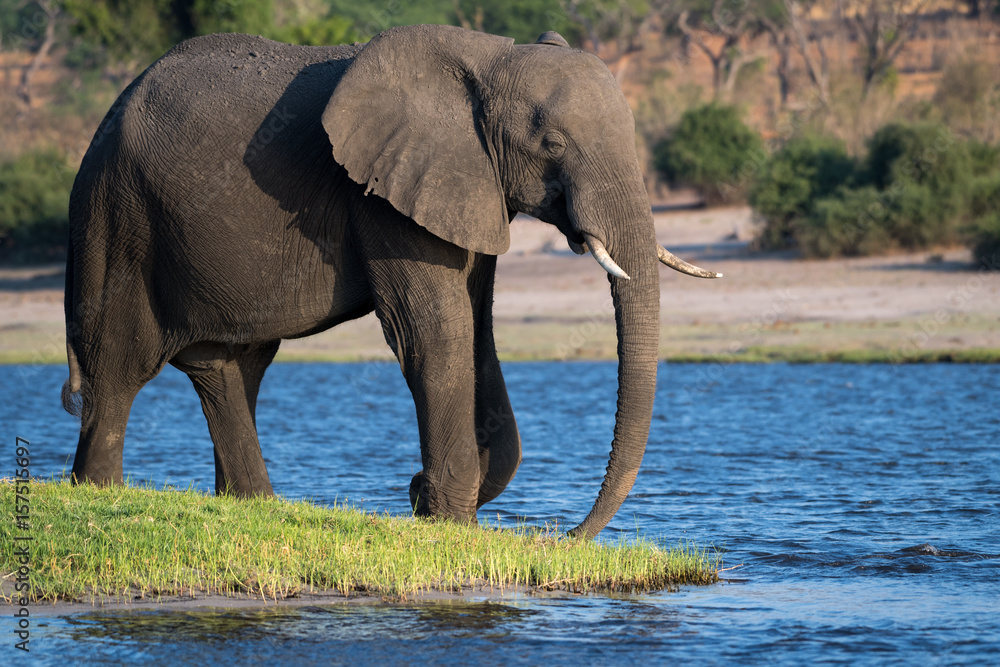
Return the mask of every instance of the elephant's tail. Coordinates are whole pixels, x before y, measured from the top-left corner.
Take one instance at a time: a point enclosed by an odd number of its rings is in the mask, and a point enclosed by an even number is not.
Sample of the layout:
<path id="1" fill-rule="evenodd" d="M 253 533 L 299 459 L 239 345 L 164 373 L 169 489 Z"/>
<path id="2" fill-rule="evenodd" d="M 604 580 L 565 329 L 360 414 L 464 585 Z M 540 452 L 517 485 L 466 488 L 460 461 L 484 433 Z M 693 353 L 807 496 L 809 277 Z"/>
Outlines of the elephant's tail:
<path id="1" fill-rule="evenodd" d="M 61 401 L 65 410 L 72 415 L 82 418 L 87 397 L 83 386 L 82 375 L 76 352 L 80 330 L 79 326 L 74 317 L 75 309 L 73 305 L 77 296 L 76 289 L 77 285 L 74 279 L 76 268 L 74 258 L 74 244 L 71 240 L 68 248 L 67 259 L 65 295 L 64 307 L 66 318 L 66 342 L 69 377 L 63 385 L 61 393 Z M 71 196 L 70 209 L 70 220 L 74 219 L 75 202 Z"/>
<path id="2" fill-rule="evenodd" d="M 71 342 L 67 340 L 67 355 L 70 374 L 62 388 L 61 398 L 64 409 L 69 413 L 77 417 L 81 417 L 83 412 L 84 400 L 82 389 L 81 375 L 79 365 Z"/>

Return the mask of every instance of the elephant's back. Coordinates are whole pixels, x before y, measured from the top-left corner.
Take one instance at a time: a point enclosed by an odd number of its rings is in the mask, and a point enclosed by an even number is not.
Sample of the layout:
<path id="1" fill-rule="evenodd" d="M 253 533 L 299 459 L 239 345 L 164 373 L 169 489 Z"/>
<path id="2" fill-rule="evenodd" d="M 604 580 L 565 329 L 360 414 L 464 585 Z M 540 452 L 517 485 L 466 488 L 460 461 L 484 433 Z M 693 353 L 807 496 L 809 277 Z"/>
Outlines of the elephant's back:
<path id="1" fill-rule="evenodd" d="M 121 264 L 121 272 L 140 270 L 154 283 L 167 275 L 172 282 L 159 290 L 165 302 L 176 292 L 192 303 L 163 306 L 164 312 L 178 313 L 200 306 L 190 296 L 195 285 L 209 312 L 247 299 L 241 313 L 254 313 L 262 295 L 280 283 L 268 272 L 287 263 L 278 256 L 294 246 L 303 228 L 338 231 L 344 222 L 330 219 L 339 209 L 326 201 L 341 194 L 320 189 L 347 179 L 335 162 L 319 118 L 332 91 L 360 46 L 306 47 L 283 44 L 248 35 L 218 34 L 185 41 L 163 56 L 131 84 L 107 114 L 85 157 L 70 201 L 74 257 L 96 285 L 99 277 Z M 310 241 L 301 255 L 324 267 L 330 262 L 322 250 L 339 246 Z M 238 261 L 218 261 L 236 254 Z"/>
<path id="2" fill-rule="evenodd" d="M 215 34 L 188 40 L 176 46 L 148 69 L 129 104 L 130 110 L 148 120 L 181 127 L 190 121 L 230 119 L 247 121 L 263 119 L 294 79 L 305 74 L 333 86 L 360 46 L 307 47 L 279 43 L 257 36 L 238 34 Z"/>
<path id="3" fill-rule="evenodd" d="M 147 217 L 154 224 L 187 229 L 191 235 L 241 229 L 252 221 L 284 227 L 306 202 L 289 202 L 290 192 L 300 192 L 320 176 L 329 182 L 331 171 L 338 171 L 320 118 L 330 96 L 360 46 L 308 47 L 283 44 L 260 37 L 238 34 L 215 34 L 182 42 L 149 68 L 122 109 L 121 149 L 142 174 L 144 202 L 161 197 L 172 204 Z"/>
<path id="4" fill-rule="evenodd" d="M 279 103 L 284 102 L 283 119 L 299 118 L 318 113 L 360 45 L 306 47 L 280 43 L 257 36 L 238 34 L 215 34 L 188 40 L 177 45 L 144 71 L 120 95 L 102 121 L 81 164 L 73 197 L 80 214 L 75 217 L 83 224 L 89 217 L 94 198 L 105 192 L 109 183 L 145 184 L 163 194 L 173 181 L 189 181 L 224 172 L 231 176 L 241 170 L 245 150 L 254 143 L 260 129 Z M 296 94 L 287 95 L 294 86 Z"/>

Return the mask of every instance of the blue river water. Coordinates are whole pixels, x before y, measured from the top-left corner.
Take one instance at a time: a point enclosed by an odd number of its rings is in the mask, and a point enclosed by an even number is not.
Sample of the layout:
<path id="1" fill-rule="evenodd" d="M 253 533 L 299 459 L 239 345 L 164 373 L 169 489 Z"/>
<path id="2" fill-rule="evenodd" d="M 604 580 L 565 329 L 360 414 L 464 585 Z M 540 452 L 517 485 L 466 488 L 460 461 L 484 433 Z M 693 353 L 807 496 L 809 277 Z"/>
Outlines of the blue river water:
<path id="1" fill-rule="evenodd" d="M 723 584 L 631 596 L 512 597 L 508 599 L 195 612 L 93 612 L 40 619 L 31 634 L 32 663 L 59 664 L 71 660 L 112 662 L 366 664 L 417 661 L 446 664 L 601 664 L 666 662 L 729 663 L 998 664 L 1000 655 L 1000 367 L 980 365 L 692 365 L 661 365 L 651 436 L 641 471 L 631 494 L 599 540 L 642 535 L 670 547 L 684 541 L 721 550 L 726 568 Z M 278 494 L 323 503 L 346 500 L 372 510 L 406 513 L 409 478 L 421 466 L 413 404 L 395 364 L 278 364 L 267 372 L 258 406 L 258 426 L 273 485 Z M 516 519 L 571 527 L 587 513 L 601 483 L 614 421 L 617 370 L 615 363 L 509 363 L 503 367 L 523 443 L 523 464 L 506 492 L 481 510 L 480 518 L 512 525 Z M 138 395 L 129 423 L 124 462 L 132 481 L 210 490 L 214 480 L 211 445 L 198 400 L 187 378 L 169 367 Z M 58 406 L 63 367 L 0 366 L 0 424 L 12 447 L 15 434 L 32 441 L 32 475 L 49 478 L 71 468 L 78 424 Z"/>

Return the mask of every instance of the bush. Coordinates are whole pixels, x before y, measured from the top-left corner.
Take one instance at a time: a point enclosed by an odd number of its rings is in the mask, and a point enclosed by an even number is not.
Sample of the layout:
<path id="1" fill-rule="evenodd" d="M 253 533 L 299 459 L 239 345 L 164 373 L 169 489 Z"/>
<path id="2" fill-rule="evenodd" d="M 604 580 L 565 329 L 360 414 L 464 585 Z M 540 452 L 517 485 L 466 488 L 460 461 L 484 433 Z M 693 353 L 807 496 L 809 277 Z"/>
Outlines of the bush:
<path id="1" fill-rule="evenodd" d="M 672 136 L 659 142 L 654 148 L 654 165 L 668 181 L 695 187 L 709 205 L 737 201 L 744 197 L 749 177 L 766 157 L 762 140 L 759 135 L 744 124 L 736 108 L 711 103 L 685 112 Z"/>
<path id="2" fill-rule="evenodd" d="M 968 227 L 969 235 L 969 244 L 975 261 L 994 270 L 1000 269 L 1000 169 L 978 176 L 970 185 L 968 207 L 972 224 Z"/>
<path id="3" fill-rule="evenodd" d="M 814 203 L 818 200 L 830 196 L 839 188 L 849 183 L 857 170 L 856 162 L 848 156 L 842 142 L 829 137 L 808 136 L 791 140 L 767 161 L 749 193 L 749 203 L 766 220 L 757 242 L 764 248 L 781 248 L 794 245 L 797 224 L 812 213 Z"/>
<path id="4" fill-rule="evenodd" d="M 804 253 L 808 256 L 825 258 L 843 256 L 878 254 L 892 248 L 893 240 L 887 227 L 889 220 L 889 209 L 880 199 L 880 192 L 871 186 L 864 186 L 859 188 L 842 187 L 832 195 L 815 201 L 811 212 L 802 222 L 797 231 L 797 237 Z"/>
<path id="5" fill-rule="evenodd" d="M 292 26 L 283 30 L 276 31 L 272 38 L 279 41 L 301 45 L 321 46 L 326 45 L 348 44 L 357 40 L 358 36 L 351 22 L 343 18 L 334 16 L 323 19 L 317 19 Z"/>
<path id="6" fill-rule="evenodd" d="M 892 198 L 892 191 L 883 191 L 883 199 L 893 205 L 887 225 L 890 233 L 899 247 L 912 250 L 924 249 L 939 244 L 947 244 L 956 242 L 959 236 L 960 218 L 963 214 L 962 202 L 957 198 L 954 192 L 940 193 L 927 186 L 911 184 L 900 191 L 898 197 Z"/>
<path id="7" fill-rule="evenodd" d="M 975 219 L 986 215 L 992 212 L 1000 210 L 1000 167 L 994 170 L 982 173 L 973 179 L 968 185 L 967 207 L 970 218 Z"/>
<path id="8" fill-rule="evenodd" d="M 41 259 L 58 257 L 65 252 L 68 236 L 68 204 L 75 173 L 60 154 L 49 150 L 22 154 L 17 160 L 0 163 L 0 256 L 20 259 Z"/>
<path id="9" fill-rule="evenodd" d="M 971 140 L 966 143 L 966 149 L 969 155 L 970 161 L 970 167 L 974 175 L 979 175 L 1000 170 L 1000 146 L 996 146 Z"/>
<path id="10" fill-rule="evenodd" d="M 992 270 L 1000 270 L 1000 211 L 995 211 L 974 222 L 971 246 L 974 261 Z"/>
<path id="11" fill-rule="evenodd" d="M 927 187 L 938 196 L 949 196 L 972 176 L 972 161 L 967 143 L 958 141 L 945 126 L 931 124 L 909 125 L 895 123 L 879 128 L 870 141 L 865 174 L 866 180 L 882 191 L 898 182 L 906 186 L 912 183 Z"/>
<path id="12" fill-rule="evenodd" d="M 948 129 L 940 125 L 913 125 L 891 124 L 880 129 L 870 140 L 866 175 L 869 181 L 886 192 L 886 199 L 895 204 L 890 225 L 890 233 L 901 248 L 920 249 L 939 244 L 955 243 L 961 240 L 962 222 L 982 215 L 985 211 L 973 211 L 971 185 L 981 176 L 986 176 L 1000 168 L 1000 151 L 995 147 L 973 141 L 957 141 Z"/>
<path id="13" fill-rule="evenodd" d="M 907 125 L 896 123 L 880 128 L 869 142 L 869 153 L 857 167 L 838 143 L 825 138 L 803 138 L 792 141 L 768 160 L 750 195 L 750 202 L 765 222 L 756 243 L 765 249 L 799 244 L 806 255 L 823 257 L 876 254 L 895 247 L 913 250 L 962 241 L 964 224 L 977 247 L 988 248 L 993 228 L 987 216 L 1000 208 L 1000 148 L 971 141 L 957 141 L 943 125 Z"/>

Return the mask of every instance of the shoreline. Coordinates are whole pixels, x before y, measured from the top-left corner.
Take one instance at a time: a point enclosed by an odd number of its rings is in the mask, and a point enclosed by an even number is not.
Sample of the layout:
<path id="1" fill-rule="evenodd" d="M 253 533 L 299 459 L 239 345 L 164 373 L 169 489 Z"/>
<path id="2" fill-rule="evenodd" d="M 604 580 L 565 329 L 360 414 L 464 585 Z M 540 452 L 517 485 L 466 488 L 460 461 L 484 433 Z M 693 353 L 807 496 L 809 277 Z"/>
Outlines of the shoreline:
<path id="1" fill-rule="evenodd" d="M 966 364 L 1000 364 L 1000 348 L 949 349 L 931 349 L 902 355 L 892 350 L 855 349 L 851 348 L 822 350 L 803 348 L 777 348 L 761 347 L 732 352 L 704 353 L 692 352 L 660 357 L 659 362 L 665 364 L 770 364 L 778 363 L 799 364 L 876 364 L 911 365 L 945 363 Z M 278 356 L 273 364 L 329 363 L 358 364 L 381 363 L 395 365 L 397 361 L 380 356 L 376 357 L 302 354 L 294 356 Z M 617 357 L 580 354 L 572 357 L 498 355 L 501 363 L 564 362 L 615 362 Z M 58 366 L 67 364 L 66 358 L 47 358 L 41 361 L 15 354 L 0 355 L 0 366 Z"/>
<path id="2" fill-rule="evenodd" d="M 191 611 L 262 610 L 292 609 L 309 606 L 418 604 L 428 602 L 510 601 L 521 599 L 556 598 L 580 598 L 601 593 L 579 593 L 562 589 L 551 590 L 521 585 L 497 586 L 484 584 L 464 586 L 458 591 L 429 590 L 399 597 L 361 594 L 346 595 L 335 589 L 319 589 L 276 599 L 242 594 L 226 595 L 221 593 L 198 591 L 191 595 L 179 594 L 138 596 L 130 592 L 128 598 L 110 597 L 30 603 L 28 608 L 33 616 L 48 617 L 111 611 Z M 0 586 L 0 594 L 9 598 L 11 592 L 6 584 Z M 0 607 L 17 608 L 14 603 L 0 599 Z"/>
<path id="3" fill-rule="evenodd" d="M 791 252 L 756 252 L 748 249 L 755 227 L 749 207 L 659 210 L 654 214 L 658 242 L 690 262 L 725 274 L 720 280 L 704 280 L 681 275 L 661 266 L 661 327 L 659 359 L 670 362 L 707 363 L 747 362 L 852 363 L 1000 362 L 1000 272 L 978 270 L 966 249 L 954 248 L 872 257 L 806 260 Z M 494 307 L 494 332 L 500 361 L 614 360 L 618 349 L 606 275 L 590 258 L 574 255 L 556 228 L 521 216 L 512 222 L 510 251 L 498 258 Z M 53 265 L 0 269 L 0 364 L 65 364 L 63 301 L 64 267 Z M 396 362 L 384 340 L 379 321 L 371 314 L 309 337 L 283 341 L 275 362 Z"/>

